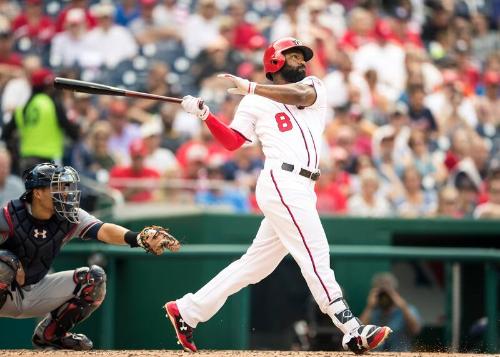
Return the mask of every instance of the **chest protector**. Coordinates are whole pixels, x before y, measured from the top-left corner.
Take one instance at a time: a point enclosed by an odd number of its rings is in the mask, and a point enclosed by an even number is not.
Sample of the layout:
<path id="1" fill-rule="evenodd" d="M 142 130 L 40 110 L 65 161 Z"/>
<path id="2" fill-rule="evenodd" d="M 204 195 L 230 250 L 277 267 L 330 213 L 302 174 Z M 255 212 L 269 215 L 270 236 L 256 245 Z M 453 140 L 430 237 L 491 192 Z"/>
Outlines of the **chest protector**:
<path id="1" fill-rule="evenodd" d="M 12 220 L 13 228 L 13 233 L 1 247 L 10 251 L 18 257 L 21 262 L 25 272 L 25 285 L 35 284 L 41 280 L 48 272 L 55 258 L 58 254 L 65 240 L 72 232 L 76 228 L 76 224 L 70 222 L 59 218 L 55 214 L 48 220 L 41 221 L 36 219 L 29 214 L 26 204 L 22 201 L 18 200 L 9 201 L 8 207 L 8 211 Z"/>

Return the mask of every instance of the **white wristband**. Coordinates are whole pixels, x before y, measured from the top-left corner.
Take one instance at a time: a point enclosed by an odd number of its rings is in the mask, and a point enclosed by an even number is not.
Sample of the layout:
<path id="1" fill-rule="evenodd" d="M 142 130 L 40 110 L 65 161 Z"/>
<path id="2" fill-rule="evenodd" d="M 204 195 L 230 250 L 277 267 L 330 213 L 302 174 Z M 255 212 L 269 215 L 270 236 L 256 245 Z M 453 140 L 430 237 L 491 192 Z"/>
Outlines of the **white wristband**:
<path id="1" fill-rule="evenodd" d="M 256 87 L 257 83 L 253 82 L 249 82 L 249 85 L 248 94 L 254 94 L 255 92 Z"/>

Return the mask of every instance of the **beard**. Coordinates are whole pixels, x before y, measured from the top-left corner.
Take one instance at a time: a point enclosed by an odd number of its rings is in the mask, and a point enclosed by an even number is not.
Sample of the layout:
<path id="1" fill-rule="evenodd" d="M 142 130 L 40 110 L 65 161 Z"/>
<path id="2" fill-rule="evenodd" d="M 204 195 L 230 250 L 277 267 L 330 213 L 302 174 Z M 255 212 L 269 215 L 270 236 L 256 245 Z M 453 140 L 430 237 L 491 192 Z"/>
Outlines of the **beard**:
<path id="1" fill-rule="evenodd" d="M 299 82 L 305 78 L 306 76 L 305 66 L 293 67 L 289 66 L 286 62 L 285 64 L 279 72 L 283 78 L 284 79 L 288 82 L 290 83 L 294 83 Z"/>

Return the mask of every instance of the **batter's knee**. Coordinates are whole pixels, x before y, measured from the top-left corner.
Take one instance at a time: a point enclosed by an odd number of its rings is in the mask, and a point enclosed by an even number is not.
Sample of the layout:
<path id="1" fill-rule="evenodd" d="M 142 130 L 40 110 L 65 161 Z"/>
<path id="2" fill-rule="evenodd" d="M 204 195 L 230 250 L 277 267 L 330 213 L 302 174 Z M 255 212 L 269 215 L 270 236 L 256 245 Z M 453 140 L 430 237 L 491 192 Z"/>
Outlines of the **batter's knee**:
<path id="1" fill-rule="evenodd" d="M 75 284 L 77 284 L 74 291 L 75 295 L 92 304 L 97 306 L 101 304 L 105 297 L 106 291 L 106 274 L 103 268 L 93 264 L 91 267 L 82 267 L 75 270 L 74 277 Z"/>

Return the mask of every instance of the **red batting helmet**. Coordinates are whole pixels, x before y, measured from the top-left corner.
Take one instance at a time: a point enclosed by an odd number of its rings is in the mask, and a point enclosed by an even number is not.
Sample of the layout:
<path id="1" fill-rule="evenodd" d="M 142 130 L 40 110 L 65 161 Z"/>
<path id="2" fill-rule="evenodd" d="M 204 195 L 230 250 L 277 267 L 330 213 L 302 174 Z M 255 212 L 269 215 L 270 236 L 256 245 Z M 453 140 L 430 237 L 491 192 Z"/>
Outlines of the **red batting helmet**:
<path id="1" fill-rule="evenodd" d="M 285 57 L 283 54 L 284 51 L 291 49 L 296 48 L 302 51 L 304 56 L 305 61 L 309 61 L 313 57 L 313 53 L 312 49 L 302 44 L 302 42 L 294 38 L 290 37 L 286 37 L 273 42 L 266 50 L 264 54 L 263 60 L 264 68 L 266 76 L 269 80 L 273 80 L 271 74 L 277 72 L 284 66 L 285 62 Z"/>

